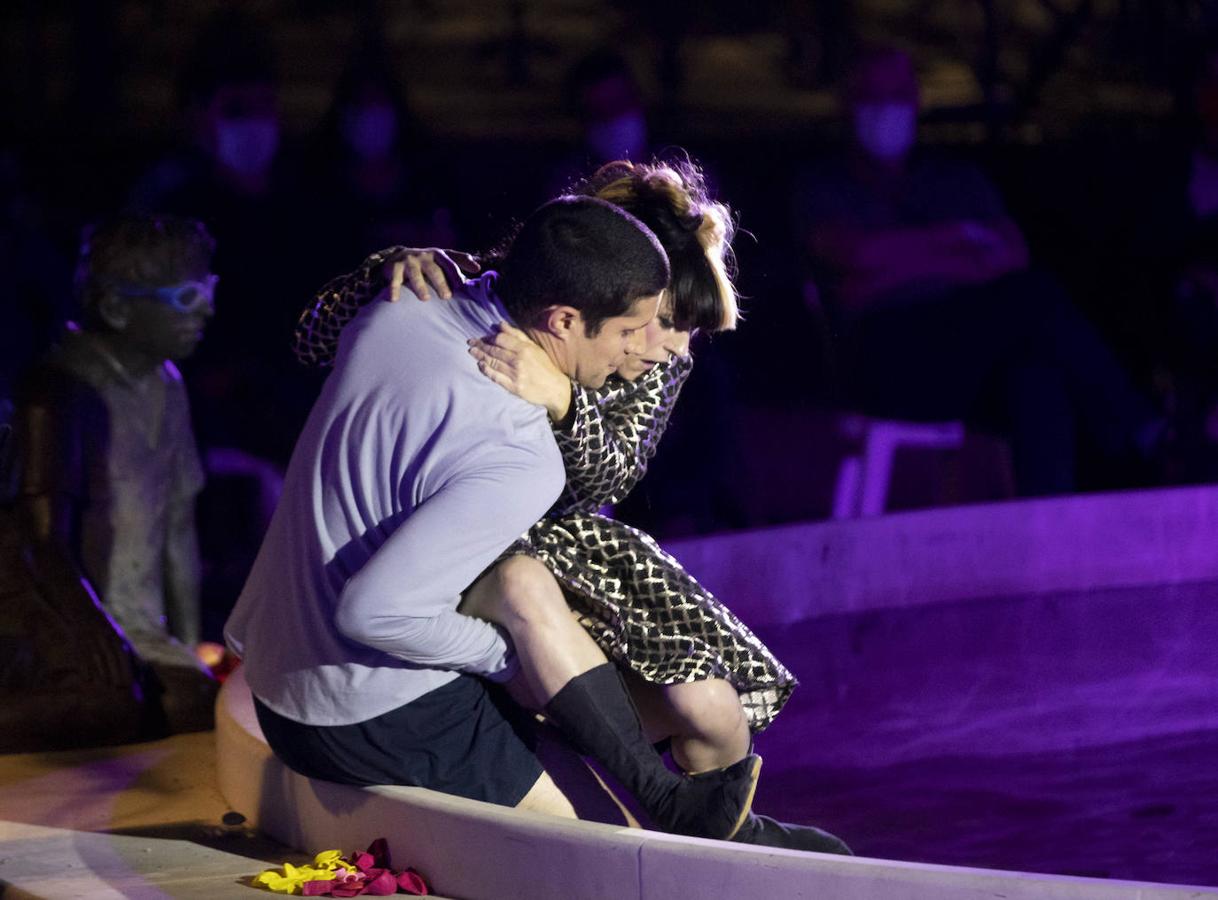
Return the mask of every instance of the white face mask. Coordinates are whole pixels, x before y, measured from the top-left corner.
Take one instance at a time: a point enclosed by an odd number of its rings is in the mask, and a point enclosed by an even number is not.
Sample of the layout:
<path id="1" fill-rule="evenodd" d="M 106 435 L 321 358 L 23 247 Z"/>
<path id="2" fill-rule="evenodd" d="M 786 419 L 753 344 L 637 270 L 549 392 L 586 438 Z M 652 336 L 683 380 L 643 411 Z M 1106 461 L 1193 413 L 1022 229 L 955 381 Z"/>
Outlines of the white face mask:
<path id="1" fill-rule="evenodd" d="M 345 142 L 358 157 L 365 160 L 380 159 L 387 155 L 393 146 L 397 136 L 398 125 L 396 113 L 390 105 L 376 104 L 348 110 L 342 117 L 340 128 Z"/>
<path id="2" fill-rule="evenodd" d="M 586 138 L 588 145 L 601 161 L 605 162 L 620 159 L 640 160 L 645 154 L 647 149 L 647 130 L 645 116 L 639 111 L 628 111 L 608 120 L 590 123 L 587 127 Z"/>
<path id="3" fill-rule="evenodd" d="M 222 119 L 217 126 L 217 157 L 225 167 L 245 177 L 260 177 L 268 171 L 274 159 L 279 143 L 279 129 L 276 120 L 269 117 L 259 116 L 228 119 Z"/>
<path id="4" fill-rule="evenodd" d="M 861 147 L 876 160 L 890 162 L 902 159 L 911 149 L 916 139 L 917 123 L 917 111 L 914 105 L 907 103 L 884 103 L 864 104 L 855 108 L 853 115 L 854 134 Z"/>

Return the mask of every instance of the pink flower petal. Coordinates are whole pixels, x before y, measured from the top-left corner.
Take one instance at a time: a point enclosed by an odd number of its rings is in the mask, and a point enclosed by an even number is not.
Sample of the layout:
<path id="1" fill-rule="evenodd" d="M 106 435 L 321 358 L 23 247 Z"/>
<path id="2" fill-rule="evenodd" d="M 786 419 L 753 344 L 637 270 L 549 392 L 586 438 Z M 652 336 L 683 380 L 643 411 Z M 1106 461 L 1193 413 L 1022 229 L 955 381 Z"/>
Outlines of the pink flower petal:
<path id="1" fill-rule="evenodd" d="M 399 874 L 397 880 L 399 888 L 409 894 L 419 896 L 426 896 L 430 893 L 427 885 L 422 877 L 416 870 L 409 868 Z"/>
<path id="2" fill-rule="evenodd" d="M 357 852 L 352 854 L 351 861 L 355 867 L 361 871 L 365 871 L 375 864 L 375 860 L 371 854 L 366 852 Z"/>
<path id="3" fill-rule="evenodd" d="M 361 893 L 364 895 L 375 896 L 384 896 L 393 894 L 397 892 L 398 884 L 392 873 L 382 870 L 380 874 L 366 883 Z"/>
<path id="4" fill-rule="evenodd" d="M 374 857 L 376 866 L 383 868 L 391 868 L 391 862 L 388 844 L 386 839 L 382 837 L 373 841 L 365 851 Z"/>
<path id="5" fill-rule="evenodd" d="M 314 880 L 302 883 L 302 895 L 308 897 L 329 895 L 336 883 L 330 880 Z"/>

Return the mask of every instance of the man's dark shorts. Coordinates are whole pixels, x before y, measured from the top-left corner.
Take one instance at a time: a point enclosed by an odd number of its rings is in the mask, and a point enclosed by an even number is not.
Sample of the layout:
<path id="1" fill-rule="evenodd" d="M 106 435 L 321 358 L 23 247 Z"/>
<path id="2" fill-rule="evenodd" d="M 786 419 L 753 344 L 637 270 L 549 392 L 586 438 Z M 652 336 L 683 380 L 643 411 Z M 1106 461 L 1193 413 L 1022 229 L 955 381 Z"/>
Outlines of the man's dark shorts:
<path id="1" fill-rule="evenodd" d="M 426 787 L 439 792 L 516 807 L 544 771 L 535 753 L 537 741 L 534 718 L 514 703 L 500 686 L 463 674 L 452 681 L 399 708 L 369 720 L 351 725 L 319 726 L 299 723 L 277 714 L 255 698 L 258 721 L 271 748 L 287 766 L 308 777 L 355 785 L 394 784 Z"/>

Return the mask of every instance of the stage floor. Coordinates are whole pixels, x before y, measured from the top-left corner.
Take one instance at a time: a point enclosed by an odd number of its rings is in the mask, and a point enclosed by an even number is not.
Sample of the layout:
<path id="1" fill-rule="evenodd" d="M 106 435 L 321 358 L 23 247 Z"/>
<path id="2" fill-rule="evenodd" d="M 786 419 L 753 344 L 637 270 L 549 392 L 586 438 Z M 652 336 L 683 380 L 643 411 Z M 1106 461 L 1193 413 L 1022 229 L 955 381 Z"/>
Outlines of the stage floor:
<path id="1" fill-rule="evenodd" d="M 766 762 L 755 808 L 779 817 L 819 824 L 845 837 L 860 855 L 907 861 L 1195 885 L 1218 885 L 1218 658 L 1209 648 L 1218 627 L 1218 586 L 1209 583 L 980 601 L 835 616 L 761 632 L 803 683 L 758 747 Z M 256 897 L 243 881 L 267 866 L 305 858 L 224 819 L 229 810 L 215 787 L 215 736 L 199 733 L 143 745 L 55 754 L 0 756 L 0 894 L 8 896 L 129 896 L 136 885 L 156 897 Z"/>
<path id="2" fill-rule="evenodd" d="M 261 836 L 239 822 L 224 822 L 229 809 L 216 787 L 214 733 L 182 735 L 153 743 L 51 754 L 0 755 L 0 895 L 6 899 L 27 897 L 68 898 L 174 897 L 203 900 L 281 896 L 247 886 L 248 879 L 264 869 L 288 861 L 302 863 L 312 859 Z"/>
<path id="3" fill-rule="evenodd" d="M 1218 634 L 1218 585 L 1208 583 L 1026 597 L 834 616 L 761 633 L 776 653 L 802 680 L 791 701 L 757 746 L 766 760 L 755 808 L 782 818 L 819 824 L 841 835 L 863 856 L 955 865 L 1196 885 L 1218 885 L 1218 656 L 1212 652 L 1213 635 Z"/>
<path id="4" fill-rule="evenodd" d="M 0 755 L 0 893 L 4 896 L 73 897 L 126 896 L 223 897 L 257 897 L 241 880 L 283 860 L 304 861 L 302 856 L 256 834 L 239 823 L 225 825 L 224 816 L 230 811 L 215 786 L 215 738 L 211 732 L 176 736 L 167 740 L 130 746 L 48 754 Z"/>

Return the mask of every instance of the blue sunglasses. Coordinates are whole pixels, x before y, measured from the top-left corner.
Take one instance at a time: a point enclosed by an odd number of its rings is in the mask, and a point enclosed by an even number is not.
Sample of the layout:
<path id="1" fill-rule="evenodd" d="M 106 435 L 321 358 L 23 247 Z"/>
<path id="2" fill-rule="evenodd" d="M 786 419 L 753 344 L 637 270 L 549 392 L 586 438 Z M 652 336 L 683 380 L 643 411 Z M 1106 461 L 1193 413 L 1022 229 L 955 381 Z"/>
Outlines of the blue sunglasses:
<path id="1" fill-rule="evenodd" d="M 170 306 L 182 313 L 193 313 L 204 307 L 214 307 L 214 291 L 219 278 L 213 273 L 198 281 L 192 280 L 155 288 L 149 288 L 126 285 L 117 286 L 115 290 L 126 296 L 146 297 Z"/>

